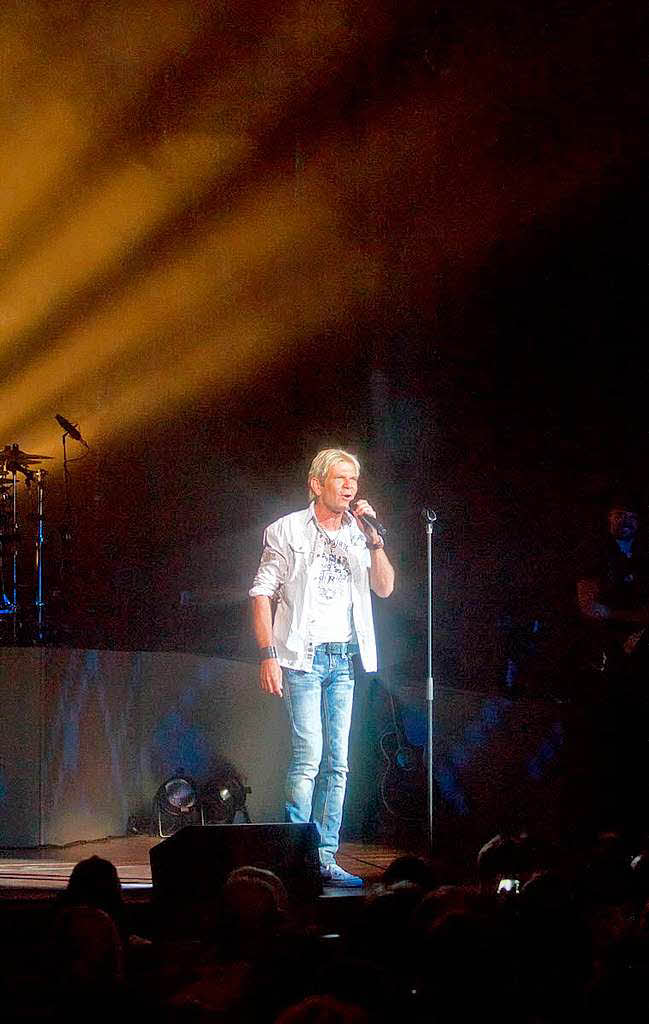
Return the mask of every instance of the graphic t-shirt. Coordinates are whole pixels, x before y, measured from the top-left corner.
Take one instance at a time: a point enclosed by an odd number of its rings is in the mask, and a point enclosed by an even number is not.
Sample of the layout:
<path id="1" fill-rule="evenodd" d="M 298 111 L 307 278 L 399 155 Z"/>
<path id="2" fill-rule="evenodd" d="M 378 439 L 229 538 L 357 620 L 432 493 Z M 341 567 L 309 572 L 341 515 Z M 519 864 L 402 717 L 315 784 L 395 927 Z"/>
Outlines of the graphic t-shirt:
<path id="1" fill-rule="evenodd" d="M 352 639 L 352 616 L 351 571 L 349 556 L 349 531 L 342 527 L 338 531 L 332 532 L 323 529 L 325 541 L 316 560 L 317 571 L 314 584 L 312 636 L 315 644 L 330 642 L 345 642 Z"/>

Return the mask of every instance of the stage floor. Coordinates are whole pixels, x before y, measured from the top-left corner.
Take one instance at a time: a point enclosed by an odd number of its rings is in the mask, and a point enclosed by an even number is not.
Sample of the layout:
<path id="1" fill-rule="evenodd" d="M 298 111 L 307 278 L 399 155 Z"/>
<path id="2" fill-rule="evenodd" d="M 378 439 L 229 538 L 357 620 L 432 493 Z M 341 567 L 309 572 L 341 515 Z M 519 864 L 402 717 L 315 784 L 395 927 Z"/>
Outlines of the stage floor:
<path id="1" fill-rule="evenodd" d="M 61 847 L 53 846 L 23 849 L 0 849 L 0 899 L 15 899 L 22 893 L 46 898 L 65 888 L 73 868 L 78 861 L 96 854 L 115 863 L 126 899 L 146 897 L 152 888 L 149 850 L 163 840 L 150 836 L 137 835 L 124 837 L 114 837 L 71 844 Z M 342 844 L 337 861 L 346 869 L 363 878 L 366 885 L 378 880 L 385 869 L 401 851 L 388 846 L 367 844 L 355 842 Z M 358 893 L 363 890 L 327 889 L 327 895 Z"/>

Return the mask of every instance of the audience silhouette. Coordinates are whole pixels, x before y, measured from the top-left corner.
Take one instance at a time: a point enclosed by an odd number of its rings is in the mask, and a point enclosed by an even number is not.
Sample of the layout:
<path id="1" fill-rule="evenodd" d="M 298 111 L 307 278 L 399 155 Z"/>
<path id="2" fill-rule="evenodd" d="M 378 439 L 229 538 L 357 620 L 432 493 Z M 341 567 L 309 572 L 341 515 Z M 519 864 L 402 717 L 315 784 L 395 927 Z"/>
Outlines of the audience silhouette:
<path id="1" fill-rule="evenodd" d="M 618 833 L 601 833 L 590 847 L 561 856 L 561 851 L 538 845 L 527 835 L 495 835 L 478 851 L 473 877 L 444 884 L 454 871 L 411 854 L 398 858 L 362 893 L 329 901 L 326 921 L 317 907 L 295 906 L 277 874 L 252 866 L 238 868 L 226 878 L 219 901 L 205 908 L 210 929 L 197 922 L 196 936 L 151 934 L 150 956 L 144 960 L 130 955 L 128 913 L 114 865 L 95 856 L 78 863 L 53 913 L 40 999 L 25 990 L 12 1008 L 21 1019 L 114 1020 L 125 1009 L 164 1021 L 205 1019 L 243 1024 L 386 1024 L 400 1018 L 420 1024 L 443 1024 L 495 1015 L 500 1021 L 527 1024 L 566 1024 L 573 1021 L 629 1020 L 649 1011 L 649 858 L 646 847 L 632 851 Z M 502 879 L 520 884 L 502 889 Z"/>

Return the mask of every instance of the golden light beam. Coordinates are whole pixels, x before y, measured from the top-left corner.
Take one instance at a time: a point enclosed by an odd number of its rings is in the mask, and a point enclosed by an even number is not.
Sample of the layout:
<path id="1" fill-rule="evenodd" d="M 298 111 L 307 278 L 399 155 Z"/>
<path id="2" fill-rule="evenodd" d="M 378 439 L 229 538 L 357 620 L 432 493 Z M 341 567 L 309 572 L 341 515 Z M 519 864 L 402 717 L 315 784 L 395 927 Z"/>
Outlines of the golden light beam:
<path id="1" fill-rule="evenodd" d="M 0 438 L 37 402 L 41 407 L 76 386 L 81 390 L 102 367 L 112 364 L 134 346 L 142 335 L 166 334 L 174 323 L 196 318 L 196 309 L 208 302 L 239 302 L 241 289 L 265 266 L 281 261 L 282 253 L 293 253 L 299 259 L 304 247 L 325 231 L 330 232 L 336 214 L 312 193 L 308 203 L 296 204 L 291 183 L 280 181 L 272 187 L 262 187 L 228 223 L 207 224 L 184 250 L 150 273 L 143 281 L 134 283 L 116 307 L 109 307 L 65 337 L 57 347 L 41 355 L 5 382 L 6 402 L 0 411 Z"/>
<path id="2" fill-rule="evenodd" d="M 163 140 L 128 164 L 106 172 L 81 199 L 66 223 L 52 227 L 34 256 L 6 275 L 0 291 L 0 350 L 26 329 L 34 331 L 53 309 L 60 308 L 86 285 L 119 265 L 120 257 L 129 255 L 191 198 L 195 199 L 251 155 L 252 140 L 294 100 L 297 92 L 308 92 L 325 73 L 332 74 L 365 38 L 363 28 L 337 0 L 329 0 L 316 10 L 299 2 L 285 14 L 270 37 L 262 40 L 246 61 L 233 62 L 235 68 L 207 86 L 181 118 L 189 125 L 229 124 L 233 110 L 245 111 L 245 125 L 237 124 L 237 134 L 223 130 L 181 132 Z M 74 151 L 75 110 L 66 107 L 46 111 L 49 135 Z M 43 127 L 37 123 L 33 138 L 43 140 Z M 137 51 L 140 40 L 136 31 L 130 45 Z M 27 158 L 37 166 L 44 164 L 28 152 Z M 145 63 L 153 58 L 151 52 L 144 51 Z M 19 148 L 25 140 L 17 139 L 14 144 Z"/>
<path id="3" fill-rule="evenodd" d="M 125 108 L 147 89 L 152 77 L 175 57 L 185 51 L 201 33 L 211 5 L 198 5 L 190 0 L 141 0 L 137 3 L 91 5 L 90 16 L 69 22 L 62 33 L 57 5 L 39 5 L 39 16 L 44 19 L 39 36 L 37 19 L 27 18 L 24 25 L 6 17 L 0 27 L 0 47 L 3 53 L 19 52 L 23 59 L 4 69 L 2 94 L 5 98 L 0 118 L 3 140 L 0 149 L 0 236 L 10 244 L 17 223 L 46 196 L 56 197 L 74 186 L 80 166 L 88 154 L 95 151 L 103 136 L 111 131 Z"/>
<path id="4" fill-rule="evenodd" d="M 164 141 L 141 162 L 129 164 L 110 174 L 110 180 L 97 182 L 89 196 L 84 197 L 67 224 L 50 239 L 45 239 L 41 250 L 15 273 L 7 276 L 0 287 L 0 349 L 10 345 L 17 332 L 44 319 L 55 308 L 66 301 L 88 281 L 105 273 L 137 249 L 147 235 L 165 222 L 186 200 L 188 195 L 204 189 L 217 174 L 224 174 L 247 154 L 245 140 L 204 134 L 200 136 L 177 136 L 170 142 Z"/>
<path id="5" fill-rule="evenodd" d="M 130 423 L 140 423 L 225 379 L 233 382 L 267 358 L 287 337 L 296 343 L 312 329 L 347 315 L 355 306 L 345 287 L 345 278 L 361 260 L 344 225 L 344 207 L 339 194 L 329 195 L 334 167 L 336 176 L 358 188 L 369 179 L 383 203 L 406 167 L 417 157 L 415 181 L 430 175 L 430 193 L 421 196 L 417 209 L 427 214 L 424 223 L 429 230 L 432 216 L 437 218 L 433 235 L 415 240 L 417 258 L 429 251 L 428 274 L 435 272 L 436 264 L 451 247 L 460 266 L 477 257 L 492 238 L 519 230 L 533 210 L 548 210 L 577 184 L 579 176 L 566 178 L 559 167 L 532 209 L 528 201 L 538 180 L 534 173 L 518 182 L 518 192 L 505 195 L 496 186 L 497 164 L 479 160 L 480 147 L 473 136 L 476 116 L 488 118 L 480 92 L 463 97 L 461 131 L 458 122 L 458 95 L 451 88 L 434 108 L 435 132 L 431 130 L 432 113 L 421 114 L 421 105 L 415 104 L 405 119 L 398 106 L 389 109 L 368 135 L 363 162 L 353 145 L 324 153 L 316 171 L 312 170 L 297 201 L 290 181 L 279 183 L 267 192 L 262 189 L 243 213 L 193 246 L 191 254 L 144 283 L 129 305 L 112 315 L 125 318 L 123 335 L 111 349 L 111 333 L 119 321 L 99 333 L 100 351 L 92 356 L 93 328 L 86 329 L 78 349 L 63 348 L 59 355 L 63 381 L 52 385 L 48 393 L 52 399 L 65 388 L 72 396 L 74 389 L 98 436 L 108 436 L 116 420 L 120 431 L 128 432 Z M 128 356 L 143 338 L 142 324 L 154 331 L 177 330 L 175 355 L 153 366 L 142 381 L 108 397 L 101 413 L 85 405 L 84 396 L 97 370 L 121 356 Z M 321 250 L 336 253 L 345 272 L 337 279 L 340 291 L 331 293 L 326 276 L 306 275 L 297 288 L 278 279 L 278 299 L 271 308 L 257 312 L 254 290 L 260 268 L 270 265 L 293 248 L 308 267 Z M 222 320 L 231 326 L 195 349 L 181 318 L 204 314 L 194 306 L 202 301 L 209 310 L 210 288 L 213 284 L 215 300 L 240 309 L 240 315 Z M 460 182 L 454 175 L 454 146 L 468 154 Z M 0 423 L 0 431 L 6 430 L 18 409 L 13 403 Z M 444 161 L 438 167 L 424 159 L 444 147 Z M 39 383 L 46 387 L 52 365 L 45 361 Z M 155 296 L 164 296 L 165 316 L 155 307 Z M 26 379 L 20 401 L 27 401 L 32 386 Z M 566 155 L 567 166 L 574 169 L 578 151 Z M 431 243 L 446 237 L 445 252 Z M 290 321 L 304 305 L 302 320 Z M 190 302 L 177 301 L 187 290 Z M 455 135 L 446 133 L 449 124 L 455 125 Z M 45 438 L 34 444 L 44 451 Z M 83 365 L 89 355 L 92 366 Z"/>
<path id="6" fill-rule="evenodd" d="M 362 150 L 351 141 L 323 148 L 311 163 L 297 196 L 290 180 L 263 187 L 224 224 L 213 223 L 176 257 L 127 292 L 118 309 L 101 312 L 95 321 L 70 334 L 56 350 L 52 363 L 44 357 L 34 378 L 30 367 L 7 384 L 8 406 L 0 420 L 0 437 L 18 420 L 36 430 L 39 418 L 28 411 L 43 408 L 64 393 L 80 403 L 66 412 L 77 416 L 86 409 L 98 437 L 109 437 L 116 408 L 122 415 L 120 432 L 162 411 L 223 380 L 234 382 L 273 354 L 286 337 L 295 345 L 314 328 L 354 313 L 354 286 L 346 287 L 345 276 L 364 263 L 349 214 L 362 191 L 369 188 L 387 227 L 366 243 L 373 252 L 372 269 L 380 275 L 381 255 L 408 254 L 408 273 L 429 278 L 448 262 L 462 270 L 481 258 L 491 241 L 517 233 L 529 220 L 552 209 L 583 181 L 583 142 L 577 138 L 543 176 L 535 164 L 513 172 L 496 144 L 505 110 L 500 99 L 512 93 L 511 67 L 460 55 L 433 91 L 397 96 L 366 131 Z M 98 412 L 88 398 L 99 374 L 134 357 L 156 333 L 176 335 L 174 355 L 151 360 L 142 379 L 106 395 L 105 410 Z M 303 260 L 304 275 L 278 273 L 274 301 L 261 306 L 255 289 L 274 263 L 283 261 L 295 270 Z M 330 296 L 324 269 L 329 267 L 331 253 L 345 270 Z M 218 331 L 210 327 L 211 308 L 221 309 Z M 385 316 L 392 292 L 385 290 L 379 315 Z M 319 262 L 323 268 L 322 278 L 310 268 Z M 375 278 L 368 293 L 381 291 Z M 389 228 L 397 225 L 394 239 Z"/>
<path id="7" fill-rule="evenodd" d="M 272 257 L 281 250 L 283 239 L 298 245 L 300 218 L 307 226 L 304 239 L 317 227 L 319 200 L 311 193 L 301 213 L 297 213 L 291 184 L 263 190 L 259 198 L 247 203 L 241 217 L 209 239 L 209 228 L 195 243 L 196 253 L 178 257 L 173 264 L 154 270 L 137 292 L 129 291 L 115 310 L 100 310 L 91 323 L 69 333 L 53 350 L 24 367 L 19 376 L 7 382 L 10 403 L 0 416 L 0 431 L 6 430 L 18 409 L 27 409 L 30 393 L 43 406 L 56 393 L 64 392 L 130 348 L 142 322 L 148 331 L 163 330 L 176 318 L 182 318 L 184 300 L 194 306 L 201 304 L 206 289 L 231 288 L 232 270 L 252 256 L 258 262 Z M 0 338 L 7 345 L 29 316 L 33 323 L 82 281 L 86 274 L 108 263 L 163 217 L 185 191 L 197 186 L 207 171 L 212 153 L 208 139 L 195 167 L 191 161 L 191 141 L 187 151 L 161 143 L 161 150 L 172 178 L 179 167 L 186 167 L 186 173 L 175 175 L 178 190 L 158 188 L 159 180 L 147 174 L 146 167 L 130 168 L 106 190 L 101 189 L 83 205 L 71 226 L 21 272 L 20 279 L 11 279 L 2 294 L 5 321 Z M 310 25 L 308 13 L 299 3 L 308 32 L 293 11 L 280 27 L 277 37 L 304 68 L 317 38 L 338 40 L 340 5 L 333 2 L 320 12 L 317 26 Z M 275 74 L 278 85 L 273 87 L 272 40 L 264 46 L 262 56 L 247 80 L 253 82 L 263 73 L 267 78 L 269 102 L 278 103 L 277 91 L 286 90 L 286 72 Z M 241 153 L 230 152 L 223 161 L 241 159 Z M 214 263 L 206 267 L 204 262 L 211 252 Z M 225 96 L 230 94 L 232 80 L 224 86 Z M 336 215 L 329 211 L 328 219 L 333 224 Z"/>
<path id="8" fill-rule="evenodd" d="M 238 384 L 271 358 L 281 358 L 313 332 L 353 317 L 358 303 L 365 303 L 377 280 L 376 267 L 369 259 L 331 251 L 307 267 L 296 268 L 285 278 L 281 278 L 269 297 L 248 295 L 248 303 L 240 309 L 231 308 L 230 315 L 219 323 L 218 329 L 204 322 L 198 343 L 195 335 L 152 367 L 139 371 L 137 380 L 103 401 L 101 411 L 88 395 L 75 405 L 75 415 L 82 421 L 84 437 L 94 445 L 107 444 L 142 427 L 161 415 L 172 416 L 178 408 L 189 404 L 198 395 Z M 48 423 L 27 424 L 22 435 L 32 450 L 48 454 L 56 452 L 56 428 Z"/>

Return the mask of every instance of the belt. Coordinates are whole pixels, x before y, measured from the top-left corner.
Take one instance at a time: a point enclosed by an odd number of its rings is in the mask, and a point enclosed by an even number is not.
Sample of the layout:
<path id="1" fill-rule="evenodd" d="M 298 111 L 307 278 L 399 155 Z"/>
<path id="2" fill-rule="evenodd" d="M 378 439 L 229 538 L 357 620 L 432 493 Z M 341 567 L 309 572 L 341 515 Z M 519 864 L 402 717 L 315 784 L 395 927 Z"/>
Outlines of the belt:
<path id="1" fill-rule="evenodd" d="M 357 642 L 326 642 L 316 646 L 315 650 L 331 655 L 353 655 L 358 653 L 359 647 Z"/>

